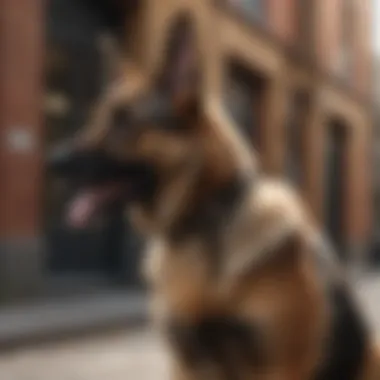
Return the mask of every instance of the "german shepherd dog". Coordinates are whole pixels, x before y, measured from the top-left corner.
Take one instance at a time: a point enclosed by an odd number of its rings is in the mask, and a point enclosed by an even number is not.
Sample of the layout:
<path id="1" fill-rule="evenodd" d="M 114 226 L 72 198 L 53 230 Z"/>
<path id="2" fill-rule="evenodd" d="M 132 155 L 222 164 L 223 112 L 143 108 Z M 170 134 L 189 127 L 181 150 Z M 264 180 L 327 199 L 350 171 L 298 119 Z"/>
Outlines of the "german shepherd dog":
<path id="1" fill-rule="evenodd" d="M 164 331 L 173 359 L 172 380 L 247 380 L 251 379 L 288 380 L 380 380 L 380 368 L 375 347 L 338 263 L 296 193 L 282 181 L 268 178 L 261 172 L 253 151 L 236 131 L 220 106 L 210 101 L 201 101 L 190 64 L 177 53 L 171 65 L 158 76 L 144 76 L 129 69 L 130 75 L 106 94 L 91 123 L 72 140 L 54 151 L 50 164 L 57 175 L 76 184 L 79 192 L 68 208 L 69 221 L 80 227 L 106 211 L 113 202 L 123 200 L 135 227 L 147 240 L 147 249 L 144 264 L 144 273 L 151 287 L 153 317 Z"/>

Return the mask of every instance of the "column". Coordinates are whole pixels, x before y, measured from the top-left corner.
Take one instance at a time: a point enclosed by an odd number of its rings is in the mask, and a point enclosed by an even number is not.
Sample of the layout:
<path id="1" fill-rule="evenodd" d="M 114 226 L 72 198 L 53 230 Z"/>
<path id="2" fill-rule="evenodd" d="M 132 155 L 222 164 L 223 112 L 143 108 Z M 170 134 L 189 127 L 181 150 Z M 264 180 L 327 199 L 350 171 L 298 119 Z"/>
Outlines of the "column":
<path id="1" fill-rule="evenodd" d="M 310 97 L 310 105 L 308 119 L 305 125 L 305 130 L 303 142 L 305 144 L 303 149 L 305 161 L 303 175 L 303 195 L 313 214 L 317 222 L 322 225 L 324 221 L 324 149 L 325 131 L 324 124 L 325 122 L 322 107 L 318 90 L 314 90 Z"/>
<path id="2" fill-rule="evenodd" d="M 43 0 L 2 0 L 0 6 L 0 171 L 0 297 L 13 297 L 35 292 L 39 282 L 41 269 L 41 235 L 42 161 L 43 154 L 42 133 L 43 78 L 42 73 L 44 46 L 43 32 L 45 25 L 44 12 L 45 4 Z"/>

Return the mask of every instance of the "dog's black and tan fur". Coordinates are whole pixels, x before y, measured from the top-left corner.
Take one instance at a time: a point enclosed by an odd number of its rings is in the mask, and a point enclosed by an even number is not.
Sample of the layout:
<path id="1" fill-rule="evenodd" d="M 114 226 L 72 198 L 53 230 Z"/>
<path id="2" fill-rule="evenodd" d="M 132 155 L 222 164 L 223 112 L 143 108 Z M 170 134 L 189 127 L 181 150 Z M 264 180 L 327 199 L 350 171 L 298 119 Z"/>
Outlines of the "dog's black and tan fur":
<path id="1" fill-rule="evenodd" d="M 180 81 L 174 86 L 163 88 L 161 80 L 157 82 L 135 75 L 124 84 L 110 92 L 92 126 L 76 139 L 69 153 L 55 160 L 54 167 L 70 178 L 75 173 L 93 186 L 103 186 L 111 182 L 127 184 L 122 193 L 133 222 L 148 242 L 143 272 L 151 286 L 154 317 L 165 332 L 174 359 L 172 380 L 243 380 L 247 379 L 294 380 L 380 380 L 380 368 L 373 344 L 339 268 L 301 202 L 291 188 L 260 173 L 253 155 L 218 106 L 209 102 L 201 102 L 189 82 Z"/>

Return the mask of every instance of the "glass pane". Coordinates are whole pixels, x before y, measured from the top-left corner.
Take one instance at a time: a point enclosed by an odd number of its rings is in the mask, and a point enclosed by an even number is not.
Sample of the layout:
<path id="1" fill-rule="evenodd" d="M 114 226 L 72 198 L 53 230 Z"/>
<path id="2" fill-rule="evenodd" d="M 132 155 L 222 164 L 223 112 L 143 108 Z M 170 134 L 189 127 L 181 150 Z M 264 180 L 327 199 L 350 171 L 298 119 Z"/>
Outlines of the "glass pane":
<path id="1" fill-rule="evenodd" d="M 265 1 L 263 0 L 227 0 L 227 1 L 231 6 L 235 7 L 241 11 L 247 16 L 251 18 L 262 20 L 264 18 L 265 12 Z"/>
<path id="2" fill-rule="evenodd" d="M 343 225 L 343 219 L 344 198 L 345 166 L 345 158 L 347 137 L 345 127 L 339 122 L 333 121 L 328 124 L 327 139 L 325 143 L 325 186 L 325 213 L 326 217 L 325 222 L 326 229 L 334 245 L 337 250 L 338 254 L 342 254 L 342 248 L 344 248 Z"/>
<path id="3" fill-rule="evenodd" d="M 242 132 L 253 144 L 255 148 L 259 148 L 259 134 L 261 121 L 263 85 L 262 80 L 248 70 L 238 65 L 233 64 L 229 66 L 228 76 L 225 83 L 224 102 L 225 106 L 232 118 L 240 128 Z"/>
<path id="4" fill-rule="evenodd" d="M 307 95 L 298 93 L 291 97 L 288 106 L 288 113 L 286 123 L 286 136 L 287 140 L 286 155 L 286 176 L 296 185 L 301 185 L 303 173 L 303 165 L 304 161 L 302 156 L 303 148 L 303 135 L 304 131 L 307 126 L 307 114 L 309 109 L 309 105 Z"/>

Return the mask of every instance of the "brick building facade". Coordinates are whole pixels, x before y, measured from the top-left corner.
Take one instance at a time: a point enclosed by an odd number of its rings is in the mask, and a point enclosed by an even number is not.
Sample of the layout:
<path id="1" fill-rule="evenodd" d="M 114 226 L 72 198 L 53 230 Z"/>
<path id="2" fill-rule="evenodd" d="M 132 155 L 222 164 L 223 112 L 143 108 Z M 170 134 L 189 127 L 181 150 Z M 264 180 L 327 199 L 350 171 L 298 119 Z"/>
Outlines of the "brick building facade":
<path id="1" fill-rule="evenodd" d="M 371 6 L 369 0 L 255 0 L 250 1 L 180 0 L 146 0 L 137 2 L 110 1 L 120 15 L 126 12 L 122 42 L 129 56 L 149 72 L 157 70 L 161 64 L 168 28 L 179 17 L 188 16 L 196 31 L 203 76 L 202 94 L 205 101 L 215 99 L 223 103 L 259 151 L 265 169 L 275 175 L 288 175 L 300 189 L 319 222 L 326 228 L 339 250 L 348 258 L 364 256 L 370 234 L 372 217 L 370 165 L 371 113 L 370 107 L 371 59 Z M 43 282 L 47 258 L 44 202 L 46 190 L 44 178 L 43 153 L 49 144 L 46 117 L 42 105 L 46 95 L 46 58 L 49 54 L 46 35 L 50 33 L 46 26 L 50 16 L 48 2 L 40 0 L 17 0 L 1 0 L 0 5 L 0 130 L 2 134 L 0 150 L 0 284 L 7 294 L 21 294 L 35 290 Z M 86 22 L 77 22 L 82 28 Z M 87 5 L 86 12 L 93 12 Z M 233 114 L 240 107 L 239 114 Z"/>

